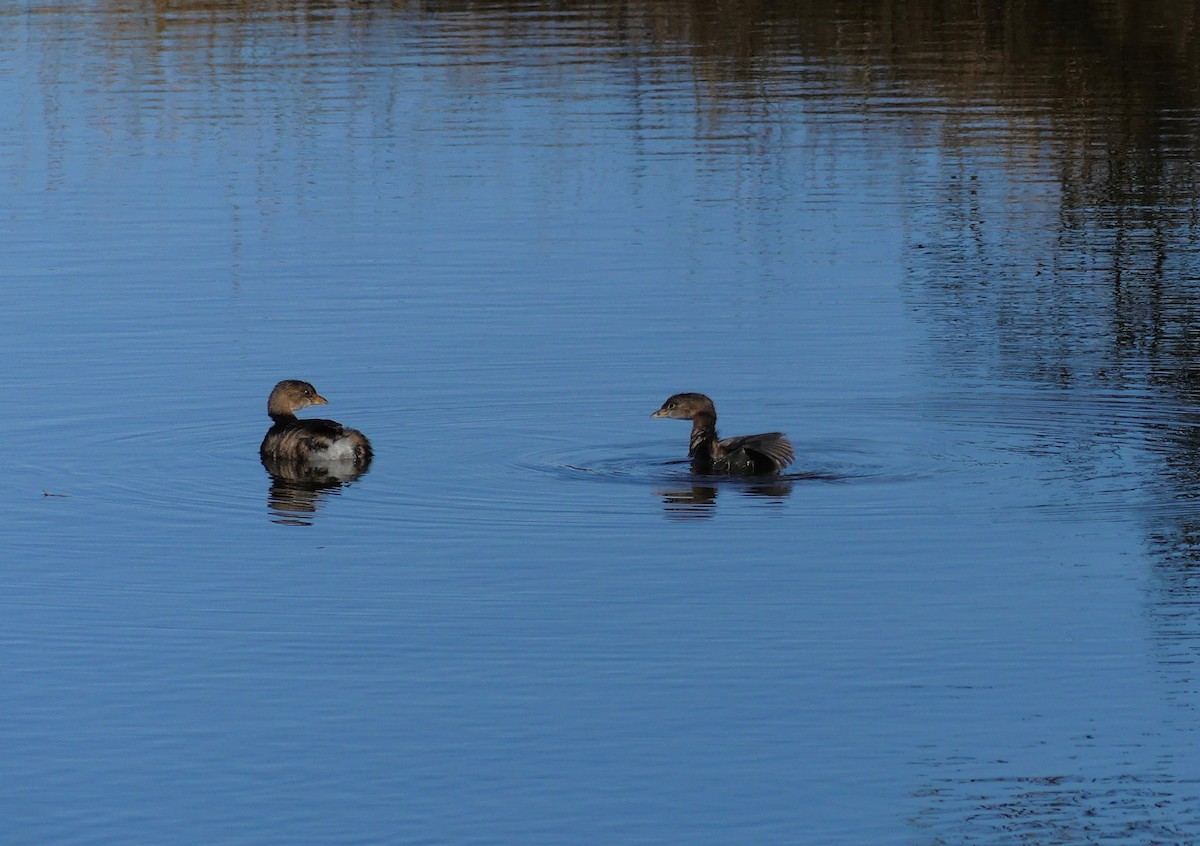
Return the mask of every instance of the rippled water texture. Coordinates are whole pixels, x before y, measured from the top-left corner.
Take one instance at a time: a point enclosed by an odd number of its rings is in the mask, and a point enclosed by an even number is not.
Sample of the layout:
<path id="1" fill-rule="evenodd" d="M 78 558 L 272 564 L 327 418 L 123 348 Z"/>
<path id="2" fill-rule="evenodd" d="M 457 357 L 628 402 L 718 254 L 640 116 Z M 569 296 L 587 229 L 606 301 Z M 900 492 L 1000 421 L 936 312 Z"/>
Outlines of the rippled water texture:
<path id="1" fill-rule="evenodd" d="M 1192 843 L 1200 839 L 1197 697 L 1200 444 L 1198 319 L 1196 10 L 1187 3 L 429 3 L 274 0 L 32 0 L 0 9 L 0 354 L 9 463 L 0 495 L 0 839 L 7 843 L 971 844 Z M 367 432 L 377 454 L 367 473 L 273 479 L 258 460 L 268 390 L 281 378 L 306 378 L 330 401 L 319 412 Z M 680 390 L 713 396 L 723 436 L 785 430 L 798 458 L 779 479 L 720 479 L 690 473 L 687 424 L 649 415 Z"/>

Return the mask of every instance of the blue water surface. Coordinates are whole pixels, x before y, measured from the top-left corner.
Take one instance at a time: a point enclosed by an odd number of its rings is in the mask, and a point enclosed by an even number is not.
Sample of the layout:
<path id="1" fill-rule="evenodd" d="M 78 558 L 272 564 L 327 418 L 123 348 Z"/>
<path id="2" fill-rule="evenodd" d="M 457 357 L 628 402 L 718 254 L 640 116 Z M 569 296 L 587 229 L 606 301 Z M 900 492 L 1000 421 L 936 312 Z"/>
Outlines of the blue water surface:
<path id="1" fill-rule="evenodd" d="M 1165 189 L 1190 155 L 1190 103 L 1171 111 L 1185 127 L 1109 146 L 1104 121 L 1143 107 L 1137 91 L 1088 90 L 1093 143 L 1076 135 L 1080 97 L 1040 64 L 1003 64 L 981 21 L 881 32 L 873 15 L 819 3 L 792 18 L 681 5 L 409 4 L 43 1 L 0 12 L 1 390 L 10 403 L 1 428 L 10 447 L 0 577 L 0 807 L 6 843 L 856 844 L 1190 842 L 1200 835 L 1196 756 L 1195 425 L 1188 320 L 1195 300 L 1194 195 Z M 369 472 L 351 483 L 282 499 L 258 459 L 267 392 L 279 378 L 306 378 L 331 402 L 320 412 L 367 432 L 377 453 Z M 671 392 L 710 393 L 726 435 L 784 429 L 796 445 L 797 463 L 774 481 L 697 478 L 686 465 L 687 425 L 648 417 Z M 1066 38 L 1043 53 L 1068 62 L 1087 49 Z"/>

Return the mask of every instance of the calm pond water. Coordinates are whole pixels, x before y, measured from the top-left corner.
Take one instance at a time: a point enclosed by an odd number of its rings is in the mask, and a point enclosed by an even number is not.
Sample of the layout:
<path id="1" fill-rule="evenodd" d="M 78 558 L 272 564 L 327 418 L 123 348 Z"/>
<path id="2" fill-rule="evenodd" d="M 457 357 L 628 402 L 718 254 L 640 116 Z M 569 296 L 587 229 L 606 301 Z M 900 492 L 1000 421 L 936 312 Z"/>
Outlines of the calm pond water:
<path id="1" fill-rule="evenodd" d="M 881 844 L 1192 843 L 1200 839 L 1200 317 L 1197 12 L 1191 3 L 1082 2 L 1056 14 L 1009 3 L 430 3 L 275 0 L 28 0 L 0 12 L 1 390 L 9 401 L 0 598 L 0 809 L 5 843 Z M 307 378 L 331 401 L 323 413 L 366 431 L 378 453 L 368 473 L 345 485 L 306 489 L 273 482 L 258 460 L 268 390 L 280 378 Z M 675 391 L 710 393 L 727 434 L 784 429 L 797 446 L 794 473 L 765 483 L 693 477 L 686 466 L 687 424 L 648 418 Z"/>

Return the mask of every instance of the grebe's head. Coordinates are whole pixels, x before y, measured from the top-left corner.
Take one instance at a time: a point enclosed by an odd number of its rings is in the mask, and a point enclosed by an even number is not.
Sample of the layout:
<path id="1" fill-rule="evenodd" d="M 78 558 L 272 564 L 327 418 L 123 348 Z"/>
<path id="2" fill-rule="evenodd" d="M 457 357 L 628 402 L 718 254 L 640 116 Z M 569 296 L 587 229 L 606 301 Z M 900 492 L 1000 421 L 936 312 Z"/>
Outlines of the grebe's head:
<path id="1" fill-rule="evenodd" d="M 696 393 L 679 393 L 670 397 L 665 401 L 660 409 L 652 414 L 651 418 L 692 419 L 699 415 L 708 415 L 715 418 L 716 414 L 714 405 L 711 399 L 704 394 Z"/>
<path id="2" fill-rule="evenodd" d="M 271 417 L 292 415 L 300 409 L 315 405 L 325 405 L 329 402 L 317 393 L 315 389 L 310 383 L 299 380 L 283 380 L 278 383 L 271 392 L 268 402 L 268 413 Z"/>

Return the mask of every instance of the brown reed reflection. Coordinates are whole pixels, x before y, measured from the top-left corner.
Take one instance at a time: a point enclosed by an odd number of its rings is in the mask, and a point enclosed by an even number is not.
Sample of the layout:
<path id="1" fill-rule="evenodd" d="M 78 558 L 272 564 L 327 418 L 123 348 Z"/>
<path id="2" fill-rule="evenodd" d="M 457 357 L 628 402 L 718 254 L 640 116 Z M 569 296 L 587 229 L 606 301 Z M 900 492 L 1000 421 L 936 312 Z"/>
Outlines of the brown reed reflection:
<path id="1" fill-rule="evenodd" d="M 431 21 L 452 37 L 465 60 L 491 41 L 539 43 L 554 20 L 570 21 L 571 28 L 556 32 L 555 43 L 568 50 L 572 45 L 614 47 L 612 62 L 627 62 L 629 57 L 684 52 L 697 80 L 724 83 L 740 80 L 756 83 L 741 87 L 713 86 L 708 93 L 715 99 L 772 98 L 777 92 L 770 83 L 829 73 L 845 88 L 871 89 L 901 78 L 949 100 L 1014 106 L 1018 115 L 1035 99 L 1057 99 L 1063 114 L 1091 115 L 1100 121 L 1074 123 L 1079 136 L 1112 130 L 1142 132 L 1169 110 L 1200 98 L 1200 65 L 1194 33 L 1200 21 L 1200 10 L 1189 0 L 1164 0 L 1151 4 L 1127 0 L 1083 0 L 1069 4 L 1014 3 L 1003 0 L 929 2 L 817 0 L 774 3 L 761 0 L 732 4 L 712 0 L 625 2 L 607 0 L 539 6 L 528 2 L 295 0 L 106 0 L 98 17 L 111 49 L 127 50 L 144 41 L 127 37 L 141 32 L 163 40 L 186 32 L 195 37 L 171 45 L 172 50 L 219 51 L 227 58 L 238 56 L 238 42 L 254 39 L 254 28 L 228 25 L 264 21 L 293 30 L 298 38 L 324 39 L 333 31 L 366 37 L 374 26 L 411 20 Z M 33 3 L 34 13 L 66 11 L 60 2 Z"/>
<path id="2" fill-rule="evenodd" d="M 361 2 L 350 0 L 104 0 L 98 21 L 97 54 L 109 56 L 100 80 L 125 92 L 175 85 L 260 85 L 264 72 L 276 77 L 270 89 L 296 122 L 317 121 L 325 108 L 307 76 L 264 64 L 254 45 L 259 25 L 291 33 L 314 64 L 337 63 L 329 86 L 387 70 L 377 64 L 362 66 L 363 56 L 384 56 L 397 39 L 433 27 L 450 82 L 481 92 L 506 84 L 485 53 L 543 68 L 543 53 L 587 55 L 589 61 L 559 65 L 546 85 L 546 96 L 578 97 L 569 75 L 606 64 L 637 69 L 627 81 L 633 103 L 667 79 L 677 79 L 696 92 L 696 138 L 714 153 L 752 156 L 760 169 L 755 178 L 769 183 L 776 173 L 772 162 L 793 132 L 790 104 L 869 118 L 877 128 L 870 143 L 907 145 L 935 135 L 948 169 L 968 167 L 972 156 L 999 157 L 1018 173 L 1045 166 L 1039 178 L 1053 182 L 1054 225 L 1065 232 L 1102 226 L 1113 234 L 1106 241 L 1119 262 L 1138 241 L 1120 236 L 1132 229 L 1152 236 L 1159 207 L 1191 202 L 1199 187 L 1189 157 L 1168 154 L 1190 146 L 1200 133 L 1195 116 L 1200 110 L 1200 6 L 1179 0 L 1149 4 L 1120 0 L 1048 4 L 1001 2 L 927 2 L 816 0 L 809 2 L 614 2 L 603 0 L 542 7 L 526 2 Z M 970 174 L 941 174 L 950 208 L 971 208 Z M 1162 260 L 1171 242 L 1168 226 L 1156 243 L 1153 256 Z M 804 144 L 820 150 L 823 141 L 819 120 Z M 1088 221 L 1101 209 L 1126 210 L 1105 219 Z M 339 91 L 328 109 L 344 109 L 346 92 Z M 145 86 L 129 86 L 128 75 L 143 75 Z M 49 2 L 40 4 L 47 12 L 64 8 Z"/>
<path id="3" fill-rule="evenodd" d="M 508 62 L 544 65 L 537 53 L 587 54 L 589 61 L 556 66 L 546 95 L 574 97 L 568 76 L 597 64 L 636 68 L 627 83 L 634 102 L 665 79 L 689 77 L 697 94 L 697 135 L 715 150 L 763 157 L 764 178 L 790 128 L 784 105 L 794 102 L 869 117 L 881 126 L 876 141 L 890 145 L 934 133 L 953 162 L 975 150 L 1006 155 L 1016 167 L 1036 160 L 1052 162 L 1064 226 L 1079 211 L 1116 203 L 1140 210 L 1195 195 L 1196 179 L 1191 168 L 1156 155 L 1161 141 L 1173 138 L 1175 148 L 1198 135 L 1194 116 L 1200 103 L 1200 44 L 1192 35 L 1200 25 L 1200 6 L 1179 0 L 1148 4 L 1127 0 L 1083 0 L 1069 4 L 990 2 L 902 2 L 898 0 L 718 3 L 713 0 L 636 2 L 606 0 L 540 7 L 526 2 L 363 2 L 345 0 L 104 0 L 97 16 L 97 53 L 109 56 L 100 81 L 130 92 L 128 75 L 144 75 L 147 86 L 210 85 L 279 76 L 272 88 L 286 108 L 315 121 L 323 110 L 309 79 L 286 69 L 265 66 L 253 43 L 259 25 L 293 34 L 299 55 L 338 63 L 334 82 L 384 70 L 361 66 L 364 56 L 388 55 L 386 46 L 420 27 L 438 32 L 437 48 L 453 69 L 448 78 L 479 92 L 505 83 L 493 60 L 471 66 L 489 51 Z M 42 2 L 44 12 L 63 11 L 61 4 Z M 808 144 L 821 146 L 820 126 Z"/>
<path id="4" fill-rule="evenodd" d="M 953 0 L 937 2 L 814 0 L 776 3 L 759 0 L 734 4 L 705 0 L 647 0 L 643 3 L 606 0 L 540 6 L 527 2 L 436 2 L 333 0 L 105 0 L 99 20 L 114 36 L 149 30 L 164 36 L 183 30 L 218 33 L 227 41 L 253 38 L 253 30 L 221 28 L 226 24 L 268 20 L 274 25 L 293 26 L 298 37 L 323 38 L 332 27 L 364 32 L 373 24 L 394 19 L 425 19 L 464 36 L 459 46 L 465 58 L 487 39 L 538 41 L 548 21 L 571 20 L 570 32 L 579 44 L 606 44 L 646 52 L 669 45 L 686 49 L 698 79 L 760 79 L 782 71 L 795 72 L 798 58 L 849 71 L 844 82 L 865 87 L 897 75 L 935 85 L 943 97 L 978 101 L 982 75 L 1003 77 L 1011 82 L 990 95 L 1029 103 L 1031 85 L 1046 92 L 1121 93 L 1126 101 L 1142 100 L 1161 106 L 1197 99 L 1200 72 L 1194 35 L 1200 12 L 1191 0 L 1164 0 L 1151 4 L 1127 0 L 1083 0 L 1069 4 L 1014 3 L 1009 0 Z M 68 10 L 61 2 L 34 2 L 32 12 L 44 14 Z M 769 93 L 763 88 L 728 91 L 738 96 Z M 1085 111 L 1095 97 L 1084 97 L 1074 104 Z M 1080 63 L 1081 55 L 1105 60 Z M 632 54 L 614 53 L 617 62 Z"/>

